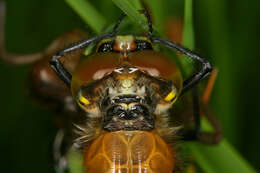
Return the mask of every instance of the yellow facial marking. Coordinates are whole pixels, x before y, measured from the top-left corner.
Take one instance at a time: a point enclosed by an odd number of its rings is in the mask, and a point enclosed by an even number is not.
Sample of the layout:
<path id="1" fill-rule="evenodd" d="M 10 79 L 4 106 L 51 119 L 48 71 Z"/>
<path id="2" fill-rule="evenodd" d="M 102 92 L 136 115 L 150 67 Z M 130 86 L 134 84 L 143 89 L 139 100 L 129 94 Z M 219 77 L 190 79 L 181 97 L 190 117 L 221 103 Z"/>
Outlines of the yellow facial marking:
<path id="1" fill-rule="evenodd" d="M 90 101 L 89 100 L 82 96 L 79 97 L 79 102 L 84 104 L 85 105 L 89 105 L 90 103 Z"/>
<path id="2" fill-rule="evenodd" d="M 122 80 L 122 87 L 127 88 L 131 87 L 133 85 L 134 81 L 131 79 L 126 79 Z"/>
<path id="3" fill-rule="evenodd" d="M 177 97 L 175 92 L 173 91 L 171 91 L 164 99 L 165 101 L 173 103 L 176 101 Z"/>

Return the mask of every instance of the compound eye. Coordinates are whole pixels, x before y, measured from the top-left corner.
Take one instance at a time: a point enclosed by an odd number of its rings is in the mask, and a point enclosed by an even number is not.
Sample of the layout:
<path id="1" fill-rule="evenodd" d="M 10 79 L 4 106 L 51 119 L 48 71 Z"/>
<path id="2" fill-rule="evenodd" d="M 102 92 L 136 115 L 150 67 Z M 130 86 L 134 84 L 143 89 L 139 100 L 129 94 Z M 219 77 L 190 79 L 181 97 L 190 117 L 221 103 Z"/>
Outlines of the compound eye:
<path id="1" fill-rule="evenodd" d="M 98 48 L 98 51 L 96 52 L 112 52 L 113 50 L 113 46 L 114 42 L 113 41 L 109 41 L 109 42 L 102 43 Z"/>
<path id="2" fill-rule="evenodd" d="M 177 95 L 176 90 L 172 90 L 164 99 L 166 102 L 170 102 L 172 105 L 177 99 Z"/>

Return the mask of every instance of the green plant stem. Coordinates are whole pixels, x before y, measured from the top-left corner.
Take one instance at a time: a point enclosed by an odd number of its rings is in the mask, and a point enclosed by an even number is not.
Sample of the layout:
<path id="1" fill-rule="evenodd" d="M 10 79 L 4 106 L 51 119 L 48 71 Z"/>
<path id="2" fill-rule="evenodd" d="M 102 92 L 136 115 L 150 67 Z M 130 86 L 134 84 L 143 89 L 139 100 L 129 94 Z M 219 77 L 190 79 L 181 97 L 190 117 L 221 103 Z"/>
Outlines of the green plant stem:
<path id="1" fill-rule="evenodd" d="M 105 24 L 106 24 L 106 20 L 87 0 L 65 0 L 86 23 L 97 33 L 101 33 L 104 28 Z"/>
<path id="2" fill-rule="evenodd" d="M 141 14 L 139 13 L 141 12 L 137 11 L 142 9 L 136 9 L 136 8 L 132 1 L 130 0 L 123 0 L 125 1 L 119 0 L 112 0 L 115 4 L 117 6 L 129 17 L 131 21 L 137 24 L 143 28 L 144 30 L 148 30 L 147 22 L 146 21 L 145 17 Z"/>

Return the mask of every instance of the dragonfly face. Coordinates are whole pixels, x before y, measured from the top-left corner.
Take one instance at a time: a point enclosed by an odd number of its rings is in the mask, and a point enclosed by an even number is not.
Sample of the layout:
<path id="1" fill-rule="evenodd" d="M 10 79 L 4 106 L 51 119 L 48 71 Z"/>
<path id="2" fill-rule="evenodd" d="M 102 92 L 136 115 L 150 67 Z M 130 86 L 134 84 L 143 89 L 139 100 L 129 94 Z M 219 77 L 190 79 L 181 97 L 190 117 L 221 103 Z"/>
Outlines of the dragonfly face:
<path id="1" fill-rule="evenodd" d="M 82 62 L 72 75 L 71 86 L 72 95 L 80 107 L 88 113 L 89 118 L 98 120 L 98 130 L 90 130 L 93 125 L 90 120 L 87 126 L 80 127 L 85 131 L 81 135 L 81 142 L 85 143 L 93 138 L 100 142 L 91 142 L 90 148 L 105 148 L 101 145 L 111 144 L 109 148 L 114 151 L 111 156 L 106 155 L 107 149 L 100 153 L 108 156 L 101 159 L 105 162 L 108 157 L 113 164 L 108 166 L 107 170 L 119 167 L 118 163 L 111 161 L 116 157 L 122 157 L 125 161 L 123 162 L 128 171 L 136 167 L 136 170 L 146 169 L 149 170 L 151 166 L 147 166 L 151 160 L 147 158 L 153 155 L 152 149 L 163 145 L 168 154 L 165 159 L 171 161 L 167 169 L 172 170 L 174 157 L 170 152 L 169 146 L 159 137 L 157 130 L 161 128 L 158 122 L 162 122 L 159 116 L 166 113 L 179 96 L 182 86 L 182 78 L 179 70 L 173 61 L 168 57 L 159 52 L 155 52 L 151 43 L 147 37 L 135 37 L 130 34 L 125 36 L 118 36 L 105 40 L 101 40 L 97 47 L 97 52 Z M 133 160 L 134 156 L 130 156 L 128 152 L 134 152 L 137 146 L 142 146 L 139 142 L 148 143 L 158 138 L 160 143 L 149 146 L 147 151 L 144 145 L 142 151 L 139 151 L 139 155 L 145 158 L 137 160 L 135 164 L 130 164 Z M 86 170 L 90 171 L 94 169 L 92 165 L 96 165 L 99 161 L 95 159 L 99 154 L 93 152 L 87 146 L 86 163 Z M 146 166 L 138 164 L 140 162 L 146 162 Z M 116 147 L 117 143 L 126 143 Z"/>
<path id="2" fill-rule="evenodd" d="M 97 48 L 98 52 L 84 61 L 80 65 L 73 75 L 71 86 L 73 95 L 80 107 L 81 107 L 90 114 L 89 117 L 102 117 L 104 129 L 109 131 L 124 130 L 149 130 L 154 129 L 156 113 L 163 112 L 167 110 L 177 98 L 180 92 L 181 88 L 182 79 L 179 71 L 175 64 L 170 58 L 152 50 L 152 46 L 148 41 L 139 39 L 128 35 L 126 36 L 118 36 L 114 39 L 108 40 L 106 42 L 102 41 Z M 148 59 L 151 63 L 146 63 Z"/>

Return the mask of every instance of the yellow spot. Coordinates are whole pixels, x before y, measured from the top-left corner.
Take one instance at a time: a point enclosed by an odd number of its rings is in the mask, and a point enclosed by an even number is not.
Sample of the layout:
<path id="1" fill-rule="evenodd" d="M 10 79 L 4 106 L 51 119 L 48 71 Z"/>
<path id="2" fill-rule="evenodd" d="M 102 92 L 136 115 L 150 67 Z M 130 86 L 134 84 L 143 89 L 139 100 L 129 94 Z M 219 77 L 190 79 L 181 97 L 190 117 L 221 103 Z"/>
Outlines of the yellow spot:
<path id="1" fill-rule="evenodd" d="M 122 103 L 118 104 L 121 105 L 126 111 L 128 108 L 128 104 Z"/>
<path id="2" fill-rule="evenodd" d="M 122 87 L 127 88 L 131 87 L 133 84 L 133 80 L 129 79 L 126 79 L 122 80 Z"/>
<path id="3" fill-rule="evenodd" d="M 164 99 L 165 101 L 174 103 L 175 102 L 177 97 L 176 96 L 175 92 L 173 91 L 171 91 Z"/>
<path id="4" fill-rule="evenodd" d="M 89 100 L 82 96 L 80 96 L 79 101 L 81 103 L 86 104 L 84 105 L 89 105 L 90 104 Z"/>

